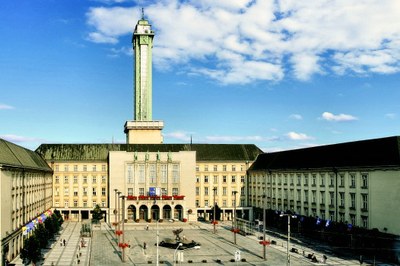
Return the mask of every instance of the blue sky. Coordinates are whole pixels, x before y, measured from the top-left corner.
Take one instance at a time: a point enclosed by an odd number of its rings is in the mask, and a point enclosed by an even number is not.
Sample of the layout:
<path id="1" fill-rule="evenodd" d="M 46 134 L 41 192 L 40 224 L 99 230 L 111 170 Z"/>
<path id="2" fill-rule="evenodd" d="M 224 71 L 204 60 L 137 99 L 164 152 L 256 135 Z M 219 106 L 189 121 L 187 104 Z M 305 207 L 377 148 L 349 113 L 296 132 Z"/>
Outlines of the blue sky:
<path id="1" fill-rule="evenodd" d="M 125 142 L 123 127 L 126 120 L 133 120 L 133 67 L 131 41 L 133 28 L 140 17 L 142 7 L 156 34 L 154 42 L 153 61 L 153 119 L 164 121 L 165 127 L 163 131 L 165 143 L 188 143 L 191 137 L 195 143 L 254 143 L 266 152 L 357 140 L 400 135 L 400 2 L 396 0 L 251 1 L 247 0 L 126 1 L 122 0 L 85 1 L 81 0 L 52 0 L 26 1 L 1 1 L 0 6 L 0 137 L 33 150 L 42 143 L 96 143 Z"/>

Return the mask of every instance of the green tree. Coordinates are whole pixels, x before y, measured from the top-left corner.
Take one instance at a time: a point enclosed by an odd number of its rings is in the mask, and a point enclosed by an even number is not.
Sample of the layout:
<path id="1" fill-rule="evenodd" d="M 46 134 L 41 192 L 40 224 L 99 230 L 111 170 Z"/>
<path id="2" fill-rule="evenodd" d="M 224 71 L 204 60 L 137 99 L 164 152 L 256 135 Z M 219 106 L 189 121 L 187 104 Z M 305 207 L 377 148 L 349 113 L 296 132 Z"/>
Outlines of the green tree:
<path id="1" fill-rule="evenodd" d="M 103 214 L 99 205 L 96 205 L 94 209 L 92 211 L 92 221 L 93 223 L 97 223 L 101 221 L 103 218 Z"/>
<path id="2" fill-rule="evenodd" d="M 37 227 L 33 234 L 34 234 L 39 243 L 40 248 L 46 248 L 47 245 L 50 237 L 50 235 L 48 231 L 45 227 L 43 223 L 39 223 L 37 226 Z"/>
<path id="3" fill-rule="evenodd" d="M 26 264 L 32 263 L 35 264 L 42 259 L 41 250 L 40 246 L 39 241 L 36 236 L 37 235 L 32 235 L 32 236 L 24 240 L 24 247 L 21 251 L 20 257 L 24 262 Z"/>

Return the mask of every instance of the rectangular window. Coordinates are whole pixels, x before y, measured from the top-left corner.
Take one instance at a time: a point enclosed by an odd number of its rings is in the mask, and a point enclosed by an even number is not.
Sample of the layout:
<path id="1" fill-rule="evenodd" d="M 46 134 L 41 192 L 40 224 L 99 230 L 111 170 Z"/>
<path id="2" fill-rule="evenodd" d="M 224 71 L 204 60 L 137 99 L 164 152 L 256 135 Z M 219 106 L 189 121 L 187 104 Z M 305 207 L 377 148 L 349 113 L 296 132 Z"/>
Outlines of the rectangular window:
<path id="1" fill-rule="evenodd" d="M 231 178 L 231 182 L 234 183 L 236 182 L 236 176 L 232 176 Z"/>
<path id="2" fill-rule="evenodd" d="M 316 191 L 312 191 L 312 203 L 316 203 Z"/>
<path id="3" fill-rule="evenodd" d="M 66 188 L 64 190 L 64 196 L 68 196 L 69 194 L 69 190 L 70 189 Z"/>
<path id="4" fill-rule="evenodd" d="M 198 187 L 196 187 L 196 196 L 199 196 L 200 194 L 200 188 Z"/>
<path id="5" fill-rule="evenodd" d="M 308 175 L 305 174 L 304 177 L 304 185 L 307 186 L 308 184 Z"/>
<path id="6" fill-rule="evenodd" d="M 172 194 L 173 196 L 178 195 L 179 195 L 178 192 L 179 194 L 178 188 L 172 188 Z"/>
<path id="7" fill-rule="evenodd" d="M 166 196 L 167 194 L 167 189 L 165 188 L 161 188 L 161 190 L 162 196 Z"/>
<path id="8" fill-rule="evenodd" d="M 78 196 L 78 188 L 74 188 L 73 196 L 74 194 L 74 196 Z"/>
<path id="9" fill-rule="evenodd" d="M 144 196 L 145 192 L 144 194 L 144 188 L 139 188 L 139 194 L 140 196 Z"/>
<path id="10" fill-rule="evenodd" d="M 204 201 L 205 205 L 205 206 L 209 206 L 209 201 L 207 200 Z"/>
<path id="11" fill-rule="evenodd" d="M 304 202 L 308 202 L 308 190 L 304 190 Z"/>
<path id="12" fill-rule="evenodd" d="M 106 170 L 106 165 L 103 164 L 102 167 L 102 171 L 105 172 Z"/>
<path id="13" fill-rule="evenodd" d="M 208 171 L 208 165 L 205 165 L 204 167 L 204 171 Z"/>
<path id="14" fill-rule="evenodd" d="M 297 201 L 301 201 L 301 190 L 297 190 Z"/>
<path id="15" fill-rule="evenodd" d="M 127 183 L 130 184 L 134 183 L 134 180 L 133 176 L 134 172 L 133 169 L 133 165 L 128 165 L 127 168 Z"/>
<path id="16" fill-rule="evenodd" d="M 218 166 L 216 165 L 213 166 L 213 171 L 216 171 L 214 172 L 218 171 Z"/>
<path id="17" fill-rule="evenodd" d="M 227 176 L 223 176 L 223 183 L 226 183 L 227 181 Z"/>
<path id="18" fill-rule="evenodd" d="M 85 186 L 83 189 L 83 196 L 87 196 L 87 189 Z"/>
<path id="19" fill-rule="evenodd" d="M 332 188 L 334 185 L 334 176 L 332 173 L 330 176 L 330 184 L 329 184 Z"/>
<path id="20" fill-rule="evenodd" d="M 204 177 L 204 183 L 208 183 L 208 175 L 207 175 L 205 176 Z"/>
<path id="21" fill-rule="evenodd" d="M 225 165 L 223 165 L 223 170 L 224 172 L 227 171 L 227 166 Z"/>
<path id="22" fill-rule="evenodd" d="M 83 207 L 87 207 L 87 201 L 83 201 Z"/>
<path id="23" fill-rule="evenodd" d="M 196 172 L 199 172 L 199 167 L 200 166 L 196 165 Z"/>
<path id="24" fill-rule="evenodd" d="M 355 174 L 350 174 L 350 186 L 351 188 L 355 188 L 356 186 L 356 178 Z"/>
<path id="25" fill-rule="evenodd" d="M 320 202 L 321 204 L 325 204 L 325 193 L 326 192 L 322 191 L 320 193 Z"/>
<path id="26" fill-rule="evenodd" d="M 355 226 L 356 224 L 356 216 L 354 214 L 350 214 L 350 220 L 351 224 Z"/>
<path id="27" fill-rule="evenodd" d="M 313 174 L 312 177 L 312 186 L 316 186 L 316 174 Z"/>
<path id="28" fill-rule="evenodd" d="M 245 176 L 242 175 L 241 178 L 241 183 L 244 183 L 245 181 Z"/>
<path id="29" fill-rule="evenodd" d="M 196 176 L 196 183 L 199 183 L 200 181 L 200 177 L 198 176 Z"/>
<path id="30" fill-rule="evenodd" d="M 92 195 L 95 196 L 96 196 L 96 188 L 92 188 Z"/>
<path id="31" fill-rule="evenodd" d="M 366 174 L 362 174 L 361 178 L 362 180 L 362 188 L 368 188 L 368 175 Z"/>
<path id="32" fill-rule="evenodd" d="M 344 175 L 340 175 L 340 186 L 343 187 L 345 186 Z"/>
<path id="33" fill-rule="evenodd" d="M 87 176 L 83 176 L 83 183 L 86 184 L 87 184 Z"/>
<path id="34" fill-rule="evenodd" d="M 367 210 L 368 210 L 368 195 L 366 194 L 361 194 L 362 198 L 362 209 Z"/>
<path id="35" fill-rule="evenodd" d="M 103 184 L 106 183 L 106 176 L 102 176 L 102 182 Z"/>
<path id="36" fill-rule="evenodd" d="M 57 183 L 58 185 L 59 181 L 59 176 L 55 176 L 55 183 Z"/>
<path id="37" fill-rule="evenodd" d="M 83 165 L 83 171 L 86 172 L 87 170 L 87 165 Z"/>
<path id="38" fill-rule="evenodd" d="M 300 187 L 301 183 L 301 175 L 299 174 L 297 174 L 297 185 L 299 185 Z"/>
<path id="39" fill-rule="evenodd" d="M 73 183 L 76 183 L 74 184 L 78 183 L 78 178 L 79 177 L 75 176 L 73 178 Z"/>
<path id="40" fill-rule="evenodd" d="M 166 184 L 168 181 L 168 166 L 166 164 L 162 164 L 161 167 L 161 183 Z"/>
<path id="41" fill-rule="evenodd" d="M 68 165 L 64 165 L 64 171 L 67 172 L 69 171 L 69 166 Z"/>
<path id="42" fill-rule="evenodd" d="M 74 165 L 74 172 L 77 172 L 78 170 L 78 165 Z"/>
<path id="43" fill-rule="evenodd" d="M 95 172 L 96 172 L 96 165 L 93 165 L 92 167 L 92 171 Z"/>
<path id="44" fill-rule="evenodd" d="M 64 176 L 64 183 L 67 184 L 68 182 L 68 176 Z"/>
<path id="45" fill-rule="evenodd" d="M 227 188 L 225 187 L 223 187 L 223 196 L 226 196 L 227 194 Z"/>
<path id="46" fill-rule="evenodd" d="M 178 164 L 174 164 L 172 167 L 172 175 L 173 183 L 179 183 L 180 181 L 180 175 L 179 166 Z"/>
<path id="47" fill-rule="evenodd" d="M 340 222 L 344 222 L 345 220 L 345 214 L 343 213 L 339 213 L 339 220 Z"/>
<path id="48" fill-rule="evenodd" d="M 78 201 L 76 200 L 74 200 L 73 205 L 74 207 L 78 207 Z"/>
<path id="49" fill-rule="evenodd" d="M 233 172 L 236 171 L 236 166 L 234 165 L 232 165 L 232 170 Z"/>
<path id="50" fill-rule="evenodd" d="M 345 199 L 344 192 L 340 192 L 339 194 L 340 198 L 340 207 L 344 207 L 345 205 Z"/>
<path id="51" fill-rule="evenodd" d="M 101 203 L 102 207 L 106 207 L 106 205 L 105 201 L 102 201 Z"/>
<path id="52" fill-rule="evenodd" d="M 69 203 L 66 199 L 64 202 L 64 207 L 67 208 L 69 207 Z"/>
<path id="53" fill-rule="evenodd" d="M 218 176 L 216 175 L 214 175 L 213 180 L 214 178 L 213 182 L 214 184 L 218 184 Z"/>
<path id="54" fill-rule="evenodd" d="M 368 228 L 368 217 L 364 216 L 360 217 L 362 218 L 362 227 L 367 228 Z"/>
<path id="55" fill-rule="evenodd" d="M 334 192 L 329 192 L 330 198 L 330 205 L 333 206 L 334 206 L 335 200 L 334 196 Z"/>
<path id="56" fill-rule="evenodd" d="M 209 188 L 207 187 L 204 188 L 204 193 L 206 196 L 209 195 Z"/>
<path id="57" fill-rule="evenodd" d="M 102 193 L 101 191 L 102 195 L 102 196 L 106 196 L 106 188 L 102 188 Z M 129 194 L 129 188 L 128 190 L 128 196 Z M 133 192 L 132 191 L 132 193 L 133 193 Z"/>
<path id="58" fill-rule="evenodd" d="M 325 175 L 321 175 L 320 178 L 320 185 L 321 187 L 325 186 Z"/>
<path id="59" fill-rule="evenodd" d="M 133 196 L 133 188 L 128 188 L 128 196 Z"/>
<path id="60" fill-rule="evenodd" d="M 95 184 L 97 183 L 97 178 L 98 177 L 94 176 L 92 178 L 92 183 Z"/>
<path id="61" fill-rule="evenodd" d="M 144 164 L 140 164 L 139 167 L 139 178 L 138 182 L 141 183 L 145 183 L 145 166 Z"/>
<path id="62" fill-rule="evenodd" d="M 223 200 L 223 207 L 224 207 L 228 206 L 225 204 L 227 203 L 226 200 Z"/>
<path id="63" fill-rule="evenodd" d="M 150 168 L 149 173 L 149 180 L 150 178 L 149 182 L 153 184 L 156 183 L 156 165 L 154 164 L 150 164 L 149 167 Z"/>
<path id="64" fill-rule="evenodd" d="M 353 209 L 356 207 L 356 200 L 355 193 L 350 193 L 350 208 L 354 208 Z"/>

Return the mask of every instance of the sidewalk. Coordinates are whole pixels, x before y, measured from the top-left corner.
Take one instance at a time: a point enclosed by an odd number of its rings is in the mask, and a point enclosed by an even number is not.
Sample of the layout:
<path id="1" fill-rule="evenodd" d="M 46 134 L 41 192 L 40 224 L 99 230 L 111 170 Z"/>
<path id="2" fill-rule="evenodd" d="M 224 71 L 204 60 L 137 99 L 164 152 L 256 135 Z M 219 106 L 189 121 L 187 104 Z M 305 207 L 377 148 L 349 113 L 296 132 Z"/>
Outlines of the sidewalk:
<path id="1" fill-rule="evenodd" d="M 49 265 L 47 266 L 56 265 L 62 266 L 67 265 L 78 265 L 78 260 L 80 265 L 88 266 L 89 264 L 90 256 L 91 238 L 83 238 L 85 243 L 84 246 L 81 246 L 81 242 L 82 238 L 80 238 L 81 222 L 71 222 L 67 221 L 63 223 L 60 234 L 52 244 L 46 249 L 42 250 L 44 261 L 39 262 L 35 265 Z M 23 266 L 22 260 L 19 256 L 11 262 L 19 266 Z M 64 246 L 63 240 L 65 240 L 65 244 Z"/>

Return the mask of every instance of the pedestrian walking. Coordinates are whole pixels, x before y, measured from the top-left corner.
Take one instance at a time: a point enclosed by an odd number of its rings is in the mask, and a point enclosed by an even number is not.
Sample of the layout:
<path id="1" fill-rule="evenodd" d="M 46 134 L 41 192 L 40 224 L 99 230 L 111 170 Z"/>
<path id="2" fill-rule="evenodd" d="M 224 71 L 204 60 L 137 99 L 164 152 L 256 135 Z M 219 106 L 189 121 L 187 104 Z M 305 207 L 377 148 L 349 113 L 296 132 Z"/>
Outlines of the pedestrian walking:
<path id="1" fill-rule="evenodd" d="M 145 250 L 147 245 L 145 241 L 143 244 L 143 250 L 144 248 Z"/>
<path id="2" fill-rule="evenodd" d="M 66 240 L 64 238 L 63 240 L 63 244 L 65 247 L 66 243 Z"/>

